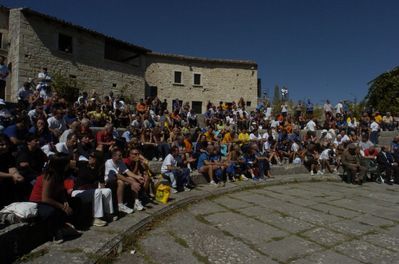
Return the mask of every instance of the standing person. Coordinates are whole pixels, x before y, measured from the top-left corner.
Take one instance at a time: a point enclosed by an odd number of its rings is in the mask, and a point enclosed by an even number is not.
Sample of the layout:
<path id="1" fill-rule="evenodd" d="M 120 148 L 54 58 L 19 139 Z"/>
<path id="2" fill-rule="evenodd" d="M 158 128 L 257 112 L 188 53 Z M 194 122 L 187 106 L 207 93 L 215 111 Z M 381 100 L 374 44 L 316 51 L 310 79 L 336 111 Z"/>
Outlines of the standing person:
<path id="1" fill-rule="evenodd" d="M 5 58 L 4 56 L 0 56 L 0 97 L 1 99 L 5 99 L 5 95 L 6 79 L 9 74 L 8 66 L 6 65 L 5 64 Z"/>
<path id="2" fill-rule="evenodd" d="M 329 100 L 326 100 L 326 101 L 323 107 L 325 116 L 327 117 L 327 114 L 331 114 L 332 115 L 333 113 L 332 106 Z"/>
<path id="3" fill-rule="evenodd" d="M 313 103 L 312 103 L 309 98 L 307 101 L 306 108 L 306 110 L 307 118 L 310 119 L 313 117 L 313 113 L 314 109 Z"/>
<path id="4" fill-rule="evenodd" d="M 378 139 L 380 128 L 379 121 L 378 123 L 375 119 L 370 125 L 370 140 L 372 143 L 377 145 L 378 143 Z"/>

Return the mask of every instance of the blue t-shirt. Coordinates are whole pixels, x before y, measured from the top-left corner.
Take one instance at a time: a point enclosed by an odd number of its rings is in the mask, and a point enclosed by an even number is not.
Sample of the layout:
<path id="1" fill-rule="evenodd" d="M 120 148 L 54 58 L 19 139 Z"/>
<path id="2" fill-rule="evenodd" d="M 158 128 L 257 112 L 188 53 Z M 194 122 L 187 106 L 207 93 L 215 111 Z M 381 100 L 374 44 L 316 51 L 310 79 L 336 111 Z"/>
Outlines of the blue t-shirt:
<path id="1" fill-rule="evenodd" d="M 11 125 L 6 128 L 5 129 L 3 133 L 9 137 L 9 138 L 14 137 L 16 138 L 17 136 L 17 129 L 15 124 L 13 125 Z"/>
<path id="2" fill-rule="evenodd" d="M 203 154 L 202 152 L 198 159 L 197 167 L 198 169 L 205 165 L 205 163 L 204 162 L 208 160 L 209 160 L 209 156 L 207 152 L 203 152 Z"/>

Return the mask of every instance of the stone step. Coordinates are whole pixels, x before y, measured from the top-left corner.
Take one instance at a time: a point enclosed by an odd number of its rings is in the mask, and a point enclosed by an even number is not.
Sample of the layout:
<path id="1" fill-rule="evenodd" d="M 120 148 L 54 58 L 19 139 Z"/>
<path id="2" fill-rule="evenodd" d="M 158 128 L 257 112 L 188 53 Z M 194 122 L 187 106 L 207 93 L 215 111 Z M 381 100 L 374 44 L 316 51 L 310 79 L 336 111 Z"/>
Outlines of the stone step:
<path id="1" fill-rule="evenodd" d="M 290 164 L 288 165 L 279 166 L 277 165 L 273 165 L 271 169 L 271 174 L 274 176 L 285 175 L 304 174 L 308 173 L 307 169 L 302 165 L 296 165 Z M 200 173 L 197 171 L 193 171 L 190 175 L 195 184 L 205 184 L 209 182 L 209 180 Z M 158 175 L 161 173 L 161 168 L 162 162 L 156 161 L 150 161 L 149 166 L 152 172 L 153 172 Z"/>

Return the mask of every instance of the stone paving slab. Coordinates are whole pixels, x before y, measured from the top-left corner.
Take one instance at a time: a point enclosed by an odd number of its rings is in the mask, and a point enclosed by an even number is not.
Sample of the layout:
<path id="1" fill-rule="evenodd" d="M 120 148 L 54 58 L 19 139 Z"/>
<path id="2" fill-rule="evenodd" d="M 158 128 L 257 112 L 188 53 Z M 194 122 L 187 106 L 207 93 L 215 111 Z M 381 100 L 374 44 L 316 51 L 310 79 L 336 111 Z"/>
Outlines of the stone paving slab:
<path id="1" fill-rule="evenodd" d="M 328 251 L 320 252 L 316 253 L 304 258 L 291 262 L 291 264 L 308 264 L 312 263 L 333 264 L 341 263 L 346 264 L 362 264 L 358 260 L 352 259 L 348 257 L 330 250 Z"/>
<path id="2" fill-rule="evenodd" d="M 363 262 L 367 263 L 390 264 L 394 263 L 398 263 L 398 259 L 399 255 L 392 251 L 379 247 L 373 245 L 367 242 L 358 240 L 353 240 L 355 241 L 348 242 L 338 245 L 335 249 L 339 252 L 345 255 Z"/>

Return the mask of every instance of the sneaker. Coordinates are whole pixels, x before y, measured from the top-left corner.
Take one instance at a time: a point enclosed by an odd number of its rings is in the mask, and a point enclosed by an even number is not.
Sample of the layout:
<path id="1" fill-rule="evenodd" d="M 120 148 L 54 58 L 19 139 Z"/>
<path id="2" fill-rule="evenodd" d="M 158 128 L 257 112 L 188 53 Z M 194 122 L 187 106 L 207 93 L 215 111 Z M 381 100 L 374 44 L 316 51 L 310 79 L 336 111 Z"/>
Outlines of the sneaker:
<path id="1" fill-rule="evenodd" d="M 93 225 L 93 226 L 102 227 L 106 226 L 107 224 L 107 222 L 102 220 L 99 218 L 94 218 Z"/>
<path id="2" fill-rule="evenodd" d="M 164 160 L 161 158 L 159 158 L 158 161 L 160 161 L 160 162 Z"/>
<path id="3" fill-rule="evenodd" d="M 243 174 L 240 175 L 240 180 L 245 181 L 246 181 L 249 179 Z"/>
<path id="4" fill-rule="evenodd" d="M 140 211 L 144 210 L 144 208 L 140 200 L 138 199 L 136 199 L 134 205 L 134 210 Z"/>
<path id="5" fill-rule="evenodd" d="M 188 191 L 187 192 L 191 191 L 191 189 L 185 186 L 184 187 L 184 191 Z"/>
<path id="6" fill-rule="evenodd" d="M 53 243 L 58 244 L 60 244 L 64 242 L 63 233 L 61 229 L 57 230 L 55 234 L 53 239 Z"/>
<path id="7" fill-rule="evenodd" d="M 318 171 L 317 174 L 318 175 L 322 175 L 325 174 L 321 171 Z"/>
<path id="8" fill-rule="evenodd" d="M 171 188 L 171 193 L 174 194 L 178 193 L 178 190 L 175 188 Z"/>
<path id="9" fill-rule="evenodd" d="M 310 175 L 313 176 L 314 174 L 313 170 L 311 170 Z"/>
<path id="10" fill-rule="evenodd" d="M 257 177 L 253 177 L 253 181 L 256 182 L 258 182 L 260 179 Z"/>
<path id="11" fill-rule="evenodd" d="M 213 180 L 211 182 L 210 180 L 210 185 L 215 186 L 217 186 L 216 182 Z"/>
<path id="12" fill-rule="evenodd" d="M 130 214 L 134 212 L 134 210 L 133 209 L 128 207 L 124 204 L 118 204 L 118 208 L 120 212 L 125 212 L 123 213 Z"/>

